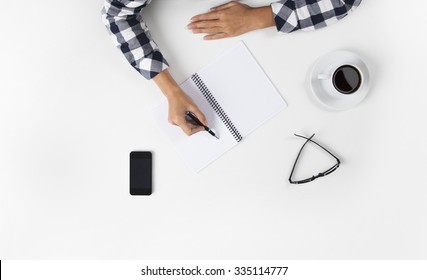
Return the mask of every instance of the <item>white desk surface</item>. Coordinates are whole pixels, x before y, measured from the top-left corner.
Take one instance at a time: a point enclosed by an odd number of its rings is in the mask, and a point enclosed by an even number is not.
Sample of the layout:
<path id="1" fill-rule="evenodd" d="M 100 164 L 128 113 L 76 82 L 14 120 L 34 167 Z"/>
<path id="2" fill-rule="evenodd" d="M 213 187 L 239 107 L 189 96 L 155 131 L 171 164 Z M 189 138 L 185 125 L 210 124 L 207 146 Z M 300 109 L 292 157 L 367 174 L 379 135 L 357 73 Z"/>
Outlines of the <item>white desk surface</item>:
<path id="1" fill-rule="evenodd" d="M 396 1 L 365 0 L 353 14 L 340 22 L 322 30 L 281 35 L 272 28 L 234 38 L 208 42 L 184 29 L 190 17 L 222 2 L 211 0 L 155 0 L 145 12 L 153 35 L 171 64 L 170 72 L 180 82 L 239 40 L 244 41 L 290 106 L 196 176 L 184 165 L 172 146 L 155 125 L 148 112 L 164 97 L 153 83 L 145 80 L 127 64 L 108 36 L 100 18 L 101 1 L 50 1 L 43 2 L 19 1 L 4 3 L 6 12 L 0 18 L 2 28 L 0 59 L 0 259 L 14 258 L 185 259 L 410 259 L 427 258 L 427 152 L 425 120 L 427 116 L 426 79 L 427 57 L 425 0 L 404 6 Z M 308 71 L 316 59 L 327 52 L 340 49 L 354 51 L 364 58 L 372 74 L 372 88 L 367 98 L 357 108 L 342 112 L 329 111 L 316 104 L 308 94 L 306 79 Z M 309 134 L 316 132 L 316 139 L 342 158 L 343 164 L 335 173 L 305 185 L 295 186 L 287 182 L 294 159 L 302 143 L 293 133 Z M 154 194 L 149 197 L 133 197 L 129 195 L 129 153 L 134 150 L 149 150 L 154 152 Z M 246 1 L 254 5 L 268 4 L 270 1 Z M 312 162 L 321 161 L 321 153 L 311 156 Z"/>

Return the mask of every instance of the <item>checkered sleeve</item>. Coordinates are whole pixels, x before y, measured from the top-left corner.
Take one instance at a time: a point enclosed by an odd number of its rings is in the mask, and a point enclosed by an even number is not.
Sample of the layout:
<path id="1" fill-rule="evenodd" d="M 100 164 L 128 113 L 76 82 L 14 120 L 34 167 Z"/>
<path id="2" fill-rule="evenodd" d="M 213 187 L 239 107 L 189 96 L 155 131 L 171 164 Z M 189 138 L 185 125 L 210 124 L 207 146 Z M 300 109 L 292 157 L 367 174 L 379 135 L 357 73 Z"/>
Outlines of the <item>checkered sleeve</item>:
<path id="1" fill-rule="evenodd" d="M 278 31 L 288 33 L 300 30 L 312 30 L 322 28 L 334 23 L 343 18 L 359 6 L 362 0 L 282 0 L 271 4 L 274 18 L 276 25 Z"/>
<path id="2" fill-rule="evenodd" d="M 104 0 L 104 6 L 101 13 L 103 22 L 107 28 L 115 44 L 121 51 L 130 64 L 144 77 L 148 79 L 154 78 L 157 74 L 164 70 L 168 67 L 168 63 L 159 50 L 158 46 L 153 40 L 149 31 L 140 14 L 143 8 L 149 4 L 152 0 Z"/>

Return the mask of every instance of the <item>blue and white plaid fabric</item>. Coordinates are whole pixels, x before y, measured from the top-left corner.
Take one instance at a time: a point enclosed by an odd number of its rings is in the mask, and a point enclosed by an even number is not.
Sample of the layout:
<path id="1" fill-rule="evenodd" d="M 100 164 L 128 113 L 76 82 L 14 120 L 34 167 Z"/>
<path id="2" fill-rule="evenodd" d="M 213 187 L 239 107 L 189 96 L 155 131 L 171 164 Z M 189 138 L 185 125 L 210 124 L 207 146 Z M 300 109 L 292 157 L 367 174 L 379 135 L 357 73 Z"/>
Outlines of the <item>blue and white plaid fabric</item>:
<path id="1" fill-rule="evenodd" d="M 168 68 L 168 63 L 153 40 L 148 29 L 143 20 L 140 14 L 143 8 L 149 4 L 152 0 L 104 0 L 104 6 L 102 10 L 102 19 L 116 45 L 121 51 L 132 66 L 143 76 L 147 79 L 151 79 L 164 70 Z M 313 30 L 327 26 L 339 20 L 344 17 L 352 11 L 360 4 L 361 0 L 283 0 L 271 4 L 274 18 L 276 25 L 278 31 L 287 33 L 302 29 L 303 30 Z"/>
<path id="2" fill-rule="evenodd" d="M 287 33 L 299 30 L 312 30 L 324 27 L 336 22 L 344 17 L 354 10 L 360 4 L 361 0 L 282 0 L 271 5 L 276 25 L 278 31 Z"/>
<path id="3" fill-rule="evenodd" d="M 113 40 L 116 45 L 122 52 L 130 64 L 143 76 L 148 79 L 155 77 L 159 73 L 168 68 L 168 63 L 159 50 L 158 46 L 153 40 L 148 29 L 140 15 L 142 9 L 152 1 L 150 0 L 105 0 L 102 12 L 102 17 L 103 21 L 110 33 Z"/>

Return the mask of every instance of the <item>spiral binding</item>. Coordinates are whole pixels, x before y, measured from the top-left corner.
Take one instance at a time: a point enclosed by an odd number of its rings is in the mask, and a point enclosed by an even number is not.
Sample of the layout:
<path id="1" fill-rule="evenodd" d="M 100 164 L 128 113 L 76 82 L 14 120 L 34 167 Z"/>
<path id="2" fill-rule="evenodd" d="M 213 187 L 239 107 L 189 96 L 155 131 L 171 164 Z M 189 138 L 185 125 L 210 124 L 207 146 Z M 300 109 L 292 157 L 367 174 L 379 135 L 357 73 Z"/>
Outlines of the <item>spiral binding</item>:
<path id="1" fill-rule="evenodd" d="M 241 135 L 236 128 L 224 111 L 202 80 L 198 74 L 196 73 L 196 74 L 192 75 L 191 79 L 196 85 L 200 91 L 207 100 L 213 109 L 217 114 L 233 136 L 237 142 L 239 142 L 243 139 Z"/>

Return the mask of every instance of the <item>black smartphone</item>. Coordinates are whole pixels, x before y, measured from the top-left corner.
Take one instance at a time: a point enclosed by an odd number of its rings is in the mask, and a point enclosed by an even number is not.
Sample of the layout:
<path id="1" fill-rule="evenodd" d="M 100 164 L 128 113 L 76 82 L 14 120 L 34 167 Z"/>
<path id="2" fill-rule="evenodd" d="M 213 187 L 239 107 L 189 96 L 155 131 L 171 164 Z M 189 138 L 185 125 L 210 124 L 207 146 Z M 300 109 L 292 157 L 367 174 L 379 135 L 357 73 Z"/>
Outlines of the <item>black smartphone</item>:
<path id="1" fill-rule="evenodd" d="M 130 153 L 130 195 L 152 195 L 152 153 L 145 151 L 134 151 Z"/>

